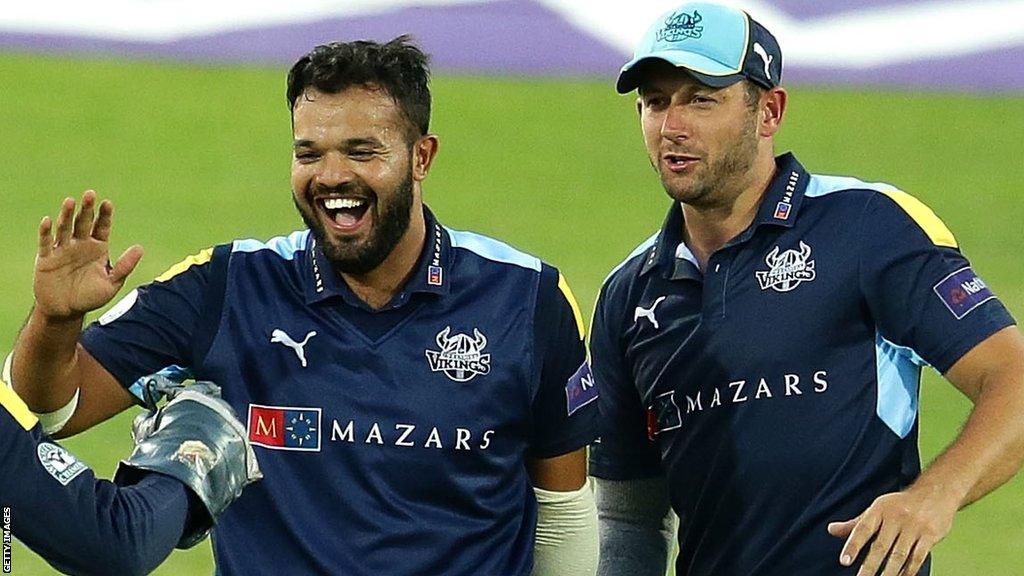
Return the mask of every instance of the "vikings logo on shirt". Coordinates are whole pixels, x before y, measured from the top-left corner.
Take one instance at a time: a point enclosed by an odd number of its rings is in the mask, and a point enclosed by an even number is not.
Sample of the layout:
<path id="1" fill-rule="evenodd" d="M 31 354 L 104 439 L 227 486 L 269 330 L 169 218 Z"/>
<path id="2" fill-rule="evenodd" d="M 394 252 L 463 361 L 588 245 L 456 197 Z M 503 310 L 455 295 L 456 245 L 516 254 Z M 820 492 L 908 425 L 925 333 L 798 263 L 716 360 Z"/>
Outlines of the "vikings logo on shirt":
<path id="1" fill-rule="evenodd" d="M 766 290 L 770 288 L 779 292 L 788 292 L 793 290 L 803 282 L 809 282 L 815 280 L 815 261 L 809 259 L 811 252 L 811 248 L 800 240 L 800 250 L 791 249 L 780 253 L 780 249 L 777 245 L 765 258 L 765 262 L 769 267 L 769 271 L 755 271 L 761 289 Z"/>
<path id="2" fill-rule="evenodd" d="M 435 372 L 443 372 L 452 380 L 458 382 L 466 382 L 478 375 L 487 375 L 490 370 L 490 354 L 485 354 L 481 352 L 487 344 L 487 339 L 478 329 L 474 328 L 472 337 L 465 334 L 459 334 L 451 335 L 451 327 L 449 326 L 436 335 L 436 342 L 441 350 L 426 350 L 425 353 L 431 370 Z"/>

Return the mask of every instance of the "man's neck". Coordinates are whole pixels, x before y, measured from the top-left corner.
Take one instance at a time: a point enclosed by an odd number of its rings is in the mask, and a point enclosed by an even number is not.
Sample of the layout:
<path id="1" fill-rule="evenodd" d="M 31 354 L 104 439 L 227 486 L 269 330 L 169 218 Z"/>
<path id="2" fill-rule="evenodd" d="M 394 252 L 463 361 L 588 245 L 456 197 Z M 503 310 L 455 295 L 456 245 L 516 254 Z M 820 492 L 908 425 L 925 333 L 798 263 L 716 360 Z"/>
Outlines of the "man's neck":
<path id="1" fill-rule="evenodd" d="M 408 228 L 394 249 L 377 268 L 364 274 L 355 274 L 341 273 L 342 277 L 353 292 L 371 308 L 378 310 L 390 302 L 410 278 L 417 264 L 425 242 L 425 222 L 422 204 L 414 209 Z"/>
<path id="2" fill-rule="evenodd" d="M 724 190 L 724 202 L 711 205 L 698 205 L 682 204 L 684 223 L 683 237 L 686 244 L 697 258 L 700 268 L 705 269 L 709 257 L 750 226 L 757 214 L 764 195 L 774 175 L 776 167 L 772 157 L 769 162 L 762 161 L 755 167 L 747 181 L 742 184 L 739 191 L 731 194 Z"/>

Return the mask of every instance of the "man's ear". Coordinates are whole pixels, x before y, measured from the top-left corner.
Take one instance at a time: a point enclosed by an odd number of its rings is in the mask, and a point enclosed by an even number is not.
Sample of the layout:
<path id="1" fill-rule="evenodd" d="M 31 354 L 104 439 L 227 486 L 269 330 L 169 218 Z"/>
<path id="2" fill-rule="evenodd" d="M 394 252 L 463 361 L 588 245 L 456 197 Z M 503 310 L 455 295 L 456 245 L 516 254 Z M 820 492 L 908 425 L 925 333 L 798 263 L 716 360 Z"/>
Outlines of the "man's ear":
<path id="1" fill-rule="evenodd" d="M 760 119 L 758 125 L 760 136 L 771 137 L 773 136 L 780 130 L 787 102 L 788 94 L 784 88 L 780 87 L 774 87 L 764 92 L 760 98 L 759 107 Z"/>
<path id="2" fill-rule="evenodd" d="M 438 151 L 439 143 L 438 135 L 433 134 L 429 134 L 419 137 L 413 145 L 412 154 L 412 176 L 415 181 L 422 181 L 426 179 L 434 159 Z"/>

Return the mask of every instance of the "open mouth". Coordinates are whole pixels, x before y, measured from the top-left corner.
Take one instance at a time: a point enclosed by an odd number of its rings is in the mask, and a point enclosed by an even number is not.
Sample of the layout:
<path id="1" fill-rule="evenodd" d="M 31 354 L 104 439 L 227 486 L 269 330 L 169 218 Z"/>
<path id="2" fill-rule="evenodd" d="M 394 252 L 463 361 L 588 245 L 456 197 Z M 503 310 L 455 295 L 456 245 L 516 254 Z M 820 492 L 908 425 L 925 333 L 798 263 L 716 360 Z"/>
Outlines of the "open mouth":
<path id="1" fill-rule="evenodd" d="M 693 156 L 676 154 L 663 154 L 663 160 L 670 171 L 681 172 L 686 170 L 696 164 L 699 159 Z"/>
<path id="2" fill-rule="evenodd" d="M 372 205 L 372 200 L 360 197 L 326 197 L 317 199 L 316 203 L 324 214 L 330 227 L 340 232 L 347 233 L 355 232 L 369 219 L 368 214 Z"/>

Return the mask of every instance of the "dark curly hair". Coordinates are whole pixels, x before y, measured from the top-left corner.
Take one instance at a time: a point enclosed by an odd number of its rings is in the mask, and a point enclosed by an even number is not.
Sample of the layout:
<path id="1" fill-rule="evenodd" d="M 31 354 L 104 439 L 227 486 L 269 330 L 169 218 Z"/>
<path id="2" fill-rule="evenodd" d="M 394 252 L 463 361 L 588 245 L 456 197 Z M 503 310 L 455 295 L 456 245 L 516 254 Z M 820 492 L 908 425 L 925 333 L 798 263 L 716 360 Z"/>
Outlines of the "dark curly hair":
<path id="1" fill-rule="evenodd" d="M 431 107 L 431 97 L 429 89 L 429 57 L 411 42 L 409 35 L 403 35 L 383 44 L 371 41 L 334 42 L 316 47 L 297 61 L 290 69 L 287 80 L 287 97 L 289 108 L 293 113 L 297 99 L 310 87 L 325 93 L 337 93 L 354 86 L 374 86 L 386 92 L 397 105 L 410 124 L 410 134 L 413 140 L 428 133 Z"/>

